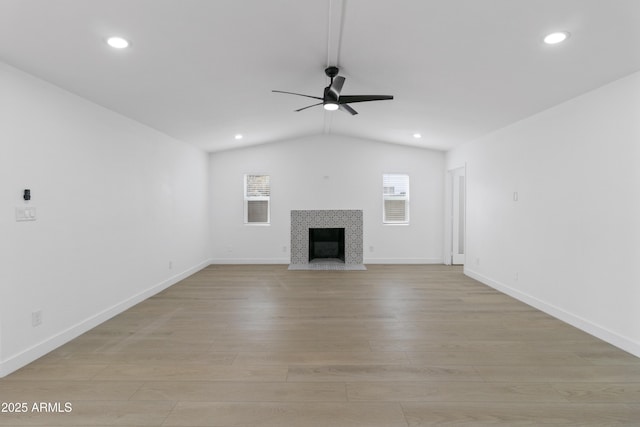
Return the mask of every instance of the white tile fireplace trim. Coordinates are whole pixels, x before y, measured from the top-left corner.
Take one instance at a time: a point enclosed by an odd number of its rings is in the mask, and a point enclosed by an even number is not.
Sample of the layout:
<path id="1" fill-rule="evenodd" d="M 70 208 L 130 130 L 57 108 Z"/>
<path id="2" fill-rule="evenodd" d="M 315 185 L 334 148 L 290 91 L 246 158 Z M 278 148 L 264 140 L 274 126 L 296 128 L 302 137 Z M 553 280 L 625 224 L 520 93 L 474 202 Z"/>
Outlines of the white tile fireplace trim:
<path id="1" fill-rule="evenodd" d="M 345 264 L 363 264 L 363 210 L 291 210 L 291 264 L 296 265 L 309 264 L 309 228 L 345 228 Z"/>

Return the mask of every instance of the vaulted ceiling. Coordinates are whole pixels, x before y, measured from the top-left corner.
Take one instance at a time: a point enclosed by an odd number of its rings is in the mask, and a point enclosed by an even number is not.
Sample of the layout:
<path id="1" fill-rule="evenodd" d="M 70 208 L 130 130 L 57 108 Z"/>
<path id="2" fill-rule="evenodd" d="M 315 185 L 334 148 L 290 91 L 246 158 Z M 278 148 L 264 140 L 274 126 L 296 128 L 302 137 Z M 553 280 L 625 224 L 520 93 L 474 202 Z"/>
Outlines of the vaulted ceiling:
<path id="1" fill-rule="evenodd" d="M 0 60 L 180 140 L 214 151 L 323 133 L 344 135 L 444 150 L 474 139 L 640 69 L 640 0 L 186 0 L 0 0 Z M 313 99 L 274 93 L 275 89 L 319 96 L 328 82 L 323 70 L 329 65 L 337 65 L 346 80 L 342 94 L 391 94 L 395 100 L 353 104 L 359 115 L 324 111 L 320 105 L 297 113 L 293 110 L 315 103 Z M 546 45 L 541 39 L 552 31 L 569 31 L 569 40 L 557 45 Z M 126 37 L 132 44 L 128 49 L 114 50 L 104 42 L 111 35 Z"/>

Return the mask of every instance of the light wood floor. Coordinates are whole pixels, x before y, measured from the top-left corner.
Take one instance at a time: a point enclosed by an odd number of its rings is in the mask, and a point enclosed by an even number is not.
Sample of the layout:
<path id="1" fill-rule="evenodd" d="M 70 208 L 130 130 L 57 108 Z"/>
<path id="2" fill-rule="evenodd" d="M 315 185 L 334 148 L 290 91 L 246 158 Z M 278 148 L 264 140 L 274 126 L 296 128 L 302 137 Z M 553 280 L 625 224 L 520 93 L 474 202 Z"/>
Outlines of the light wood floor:
<path id="1" fill-rule="evenodd" d="M 0 381 L 0 402 L 71 402 L 71 413 L 0 413 L 0 425 L 93 426 L 295 426 L 368 427 L 526 425 L 587 426 L 640 426 L 640 360 L 462 275 L 461 268 L 441 266 L 369 266 L 367 271 L 287 271 L 287 266 L 211 266 Z"/>

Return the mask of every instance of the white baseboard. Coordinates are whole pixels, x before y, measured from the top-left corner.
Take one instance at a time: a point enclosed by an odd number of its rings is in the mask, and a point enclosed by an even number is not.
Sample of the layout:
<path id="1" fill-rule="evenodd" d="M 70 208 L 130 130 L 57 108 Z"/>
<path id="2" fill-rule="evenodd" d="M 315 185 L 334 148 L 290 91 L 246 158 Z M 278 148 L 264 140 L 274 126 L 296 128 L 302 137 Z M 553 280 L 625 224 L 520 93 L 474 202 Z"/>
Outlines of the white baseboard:
<path id="1" fill-rule="evenodd" d="M 549 303 L 497 281 L 487 277 L 465 266 L 464 273 L 468 276 L 499 291 L 548 314 L 579 329 L 640 358 L 640 343 L 619 334 L 606 328 Z"/>
<path id="2" fill-rule="evenodd" d="M 180 281 L 208 266 L 211 262 L 208 259 L 155 285 L 148 289 L 139 293 L 88 318 L 65 330 L 59 332 L 37 344 L 27 349 L 4 360 L 0 364 L 0 378 L 4 377 L 50 352 L 104 322 Z"/>
<path id="3" fill-rule="evenodd" d="M 211 264 L 250 264 L 279 264 L 290 265 L 290 258 L 288 257 L 286 258 L 215 258 L 210 260 Z"/>
<path id="4" fill-rule="evenodd" d="M 281 264 L 290 265 L 290 258 L 216 258 L 211 260 L 211 264 Z M 365 258 L 363 262 L 365 264 L 443 264 L 443 260 L 439 258 Z"/>
<path id="5" fill-rule="evenodd" d="M 440 258 L 365 258 L 363 263 L 366 264 L 443 264 L 443 260 Z"/>

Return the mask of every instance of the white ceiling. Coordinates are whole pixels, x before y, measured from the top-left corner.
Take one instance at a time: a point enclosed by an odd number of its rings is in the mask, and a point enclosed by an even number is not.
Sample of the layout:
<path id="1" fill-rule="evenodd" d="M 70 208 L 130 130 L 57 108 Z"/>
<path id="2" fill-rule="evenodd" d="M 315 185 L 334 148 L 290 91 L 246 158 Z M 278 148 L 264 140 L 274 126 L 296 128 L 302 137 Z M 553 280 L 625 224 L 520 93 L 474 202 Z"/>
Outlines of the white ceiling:
<path id="1" fill-rule="evenodd" d="M 0 60 L 174 137 L 211 151 L 324 133 L 345 135 L 446 150 L 519 120 L 640 69 L 640 0 L 184 0 L 0 0 Z M 360 114 L 353 116 L 316 107 L 296 113 L 292 110 L 312 104 L 315 100 L 270 92 L 275 89 L 320 96 L 328 81 L 323 70 L 328 65 L 338 65 L 346 79 L 342 94 L 394 94 L 395 100 L 353 104 Z M 542 42 L 543 35 L 556 30 L 568 30 L 572 36 L 562 45 L 548 46 Z M 133 42 L 131 48 L 117 52 L 106 45 L 105 37 L 120 34 Z M 416 131 L 424 136 L 419 141 L 411 137 Z M 239 142 L 233 138 L 238 132 L 245 136 Z"/>

